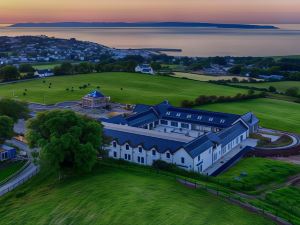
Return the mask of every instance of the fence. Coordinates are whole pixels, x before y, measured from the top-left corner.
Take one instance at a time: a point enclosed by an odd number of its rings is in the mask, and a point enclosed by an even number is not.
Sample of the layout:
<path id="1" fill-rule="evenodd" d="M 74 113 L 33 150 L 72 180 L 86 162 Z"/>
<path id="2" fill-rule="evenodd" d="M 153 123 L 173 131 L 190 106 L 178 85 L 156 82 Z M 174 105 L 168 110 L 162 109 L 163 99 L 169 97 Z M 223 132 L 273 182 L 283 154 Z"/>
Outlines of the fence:
<path id="1" fill-rule="evenodd" d="M 36 168 L 35 169 L 25 176 L 25 177 L 18 181 L 14 183 L 13 183 L 3 190 L 0 191 L 0 196 L 1 196 L 11 191 L 17 187 L 24 183 L 31 178 L 37 174 L 39 170 L 40 169 Z"/>

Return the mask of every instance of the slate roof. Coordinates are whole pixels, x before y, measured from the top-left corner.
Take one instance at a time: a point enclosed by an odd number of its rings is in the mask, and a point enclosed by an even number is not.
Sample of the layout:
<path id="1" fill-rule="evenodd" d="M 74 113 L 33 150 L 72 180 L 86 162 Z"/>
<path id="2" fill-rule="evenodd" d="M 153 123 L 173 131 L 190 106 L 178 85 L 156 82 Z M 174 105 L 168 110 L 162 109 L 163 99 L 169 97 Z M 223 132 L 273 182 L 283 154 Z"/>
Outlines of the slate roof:
<path id="1" fill-rule="evenodd" d="M 166 153 L 164 152 L 169 151 L 172 153 L 176 152 L 179 149 L 184 145 L 187 143 L 171 140 L 160 138 L 143 135 L 132 133 L 120 131 L 109 129 L 104 129 L 104 134 L 107 136 L 112 138 L 118 142 L 118 144 L 123 145 L 126 143 L 129 143 L 131 147 L 136 147 L 140 145 L 146 150 L 150 150 L 154 148 L 160 153 Z"/>
<path id="2" fill-rule="evenodd" d="M 249 112 L 247 113 L 243 115 L 242 114 L 242 119 L 250 126 L 252 126 L 258 123 L 259 121 L 259 119 L 251 112 Z"/>
<path id="3" fill-rule="evenodd" d="M 137 113 L 133 116 L 136 120 L 139 117 L 144 117 L 148 113 L 150 118 L 150 114 L 153 114 L 153 109 L 157 113 L 157 118 L 161 119 L 176 121 L 180 122 L 198 124 L 216 127 L 223 128 L 229 127 L 241 117 L 240 115 L 224 113 L 217 112 L 213 112 L 202 110 L 198 110 L 182 108 L 175 107 L 171 105 L 166 101 L 154 106 L 144 105 L 136 105 L 134 112 Z M 156 117 L 151 117 L 154 119 L 152 122 L 157 119 Z M 150 120 L 146 120 L 150 122 Z"/>
<path id="4" fill-rule="evenodd" d="M 0 145 L 0 152 L 7 151 L 15 150 L 16 149 L 10 146 L 4 145 Z"/>
<path id="5" fill-rule="evenodd" d="M 137 127 L 142 126 L 146 124 L 150 123 L 159 119 L 158 115 L 157 114 L 153 108 L 150 108 L 148 111 L 142 112 L 136 115 L 134 115 L 130 117 L 126 118 L 126 120 L 129 126 Z"/>
<path id="6" fill-rule="evenodd" d="M 98 98 L 105 97 L 102 93 L 96 90 L 93 91 L 86 95 L 87 97 Z"/>
<path id="7" fill-rule="evenodd" d="M 226 129 L 225 129 L 218 133 L 218 137 L 221 139 L 221 143 L 223 146 L 226 145 L 234 139 L 248 130 L 248 127 L 242 122 L 238 122 L 232 126 Z"/>

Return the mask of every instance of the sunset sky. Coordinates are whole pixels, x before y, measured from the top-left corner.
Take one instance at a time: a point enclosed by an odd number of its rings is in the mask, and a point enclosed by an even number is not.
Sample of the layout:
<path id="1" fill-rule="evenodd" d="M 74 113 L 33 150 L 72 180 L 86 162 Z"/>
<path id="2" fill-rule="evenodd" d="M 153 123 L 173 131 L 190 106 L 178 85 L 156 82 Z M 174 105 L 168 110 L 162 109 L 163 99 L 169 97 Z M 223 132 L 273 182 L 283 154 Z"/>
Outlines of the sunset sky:
<path id="1" fill-rule="evenodd" d="M 106 21 L 121 21 L 125 22 L 142 21 L 189 21 L 233 23 L 300 23 L 300 0 L 0 0 L 0 23 L 33 22 L 81 21 L 95 21 L 99 22 Z"/>

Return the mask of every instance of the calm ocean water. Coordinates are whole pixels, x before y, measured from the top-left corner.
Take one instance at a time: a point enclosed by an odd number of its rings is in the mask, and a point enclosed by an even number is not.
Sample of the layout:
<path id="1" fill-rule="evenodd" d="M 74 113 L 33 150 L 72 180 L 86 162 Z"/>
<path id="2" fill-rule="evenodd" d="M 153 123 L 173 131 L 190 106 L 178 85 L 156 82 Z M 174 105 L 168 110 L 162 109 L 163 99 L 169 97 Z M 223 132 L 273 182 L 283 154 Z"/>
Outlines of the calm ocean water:
<path id="1" fill-rule="evenodd" d="M 79 40 L 83 40 L 95 42 L 111 47 L 120 48 L 178 48 L 184 50 L 180 53 L 168 53 L 171 54 L 194 56 L 225 56 L 229 55 L 236 56 L 269 56 L 292 55 L 300 55 L 300 25 L 277 25 L 282 29 L 278 30 L 253 30 L 201 28 L 9 28 L 0 26 L 0 36 L 38 35 L 45 35 L 53 37 L 68 38 L 75 38 Z"/>

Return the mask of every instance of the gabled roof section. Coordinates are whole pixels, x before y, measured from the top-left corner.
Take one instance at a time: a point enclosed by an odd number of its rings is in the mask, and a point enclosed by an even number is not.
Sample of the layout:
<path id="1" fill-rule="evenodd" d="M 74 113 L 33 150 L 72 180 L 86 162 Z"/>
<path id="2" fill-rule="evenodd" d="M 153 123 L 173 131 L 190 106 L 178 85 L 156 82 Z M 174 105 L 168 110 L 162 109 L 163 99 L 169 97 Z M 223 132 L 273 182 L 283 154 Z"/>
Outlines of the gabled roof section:
<path id="1" fill-rule="evenodd" d="M 243 115 L 242 116 L 241 118 L 250 126 L 252 126 L 258 123 L 259 121 L 259 119 L 251 112 L 249 112 Z"/>
<path id="2" fill-rule="evenodd" d="M 184 148 L 193 159 L 208 149 L 214 146 L 214 144 L 212 140 L 206 135 L 202 135 L 191 142 L 185 145 Z"/>
<path id="3" fill-rule="evenodd" d="M 110 129 L 104 129 L 104 134 L 109 137 L 118 142 L 118 144 L 123 145 L 127 143 L 132 147 L 138 147 L 140 144 L 146 150 L 150 150 L 154 148 L 160 153 L 164 153 L 167 151 L 171 152 L 172 154 L 182 147 L 185 143 L 186 142 L 182 142 L 173 140 L 166 139 L 150 136 L 142 135 L 140 134 L 127 132 Z"/>
<path id="4" fill-rule="evenodd" d="M 134 115 L 127 118 L 126 119 L 127 122 L 129 126 L 137 127 L 142 126 L 149 123 L 153 122 L 159 119 L 159 118 L 156 112 L 153 108 L 151 108 L 147 111 L 145 111 Z"/>
<path id="5" fill-rule="evenodd" d="M 133 112 L 135 113 L 139 113 L 144 112 L 150 109 L 152 106 L 143 104 L 137 104 L 134 109 Z"/>
<path id="6" fill-rule="evenodd" d="M 217 134 L 220 139 L 221 139 L 221 143 L 223 146 L 226 145 L 233 140 L 248 130 L 248 128 L 244 123 L 240 121 L 241 122 L 239 122 L 228 128 L 223 130 L 219 133 Z"/>
<path id="7" fill-rule="evenodd" d="M 105 97 L 105 95 L 104 95 L 100 92 L 96 90 L 93 91 L 86 95 L 86 97 L 98 98 Z"/>

